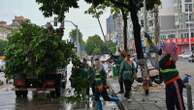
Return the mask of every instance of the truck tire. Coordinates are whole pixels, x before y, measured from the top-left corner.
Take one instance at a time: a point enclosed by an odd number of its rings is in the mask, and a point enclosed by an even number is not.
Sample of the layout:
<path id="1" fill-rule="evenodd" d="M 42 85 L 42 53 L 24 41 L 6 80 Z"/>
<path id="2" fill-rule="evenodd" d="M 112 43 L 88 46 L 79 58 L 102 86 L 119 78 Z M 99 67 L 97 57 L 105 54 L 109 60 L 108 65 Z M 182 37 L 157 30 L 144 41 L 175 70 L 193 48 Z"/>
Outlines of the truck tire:
<path id="1" fill-rule="evenodd" d="M 57 88 L 56 87 L 55 92 L 57 98 L 61 96 L 61 88 Z"/>
<path id="2" fill-rule="evenodd" d="M 66 81 L 62 82 L 62 88 L 65 89 L 66 89 Z"/>
<path id="3" fill-rule="evenodd" d="M 56 95 L 55 91 L 51 91 L 50 93 L 50 97 L 53 98 L 57 97 L 56 96 Z"/>
<path id="4" fill-rule="evenodd" d="M 22 94 L 22 92 L 20 91 L 15 91 L 15 94 L 17 98 L 21 98 Z"/>
<path id="5" fill-rule="evenodd" d="M 15 91 L 16 97 L 19 98 L 27 98 L 28 91 L 26 90 L 23 91 L 19 90 L 17 91 Z"/>
<path id="6" fill-rule="evenodd" d="M 23 91 L 22 92 L 23 98 L 27 98 L 28 92 L 27 90 Z"/>

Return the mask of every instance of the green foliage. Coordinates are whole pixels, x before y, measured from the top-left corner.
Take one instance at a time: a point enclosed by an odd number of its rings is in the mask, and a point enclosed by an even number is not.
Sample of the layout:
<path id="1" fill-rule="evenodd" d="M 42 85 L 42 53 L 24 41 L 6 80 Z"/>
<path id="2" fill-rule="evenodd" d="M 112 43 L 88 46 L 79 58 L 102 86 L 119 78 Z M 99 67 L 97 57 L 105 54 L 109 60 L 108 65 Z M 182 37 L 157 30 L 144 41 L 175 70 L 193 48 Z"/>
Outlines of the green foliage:
<path id="1" fill-rule="evenodd" d="M 48 32 L 48 30 L 38 26 L 34 24 L 26 23 L 22 25 L 22 26 L 19 30 L 14 32 L 9 36 L 8 41 L 8 45 L 6 49 L 6 60 L 7 58 L 6 67 L 6 73 L 9 77 L 15 74 L 21 74 L 19 73 L 27 74 L 29 77 L 42 75 L 44 74 L 51 73 L 55 72 L 57 68 L 64 68 L 69 62 L 74 52 L 72 51 L 73 45 L 65 42 L 66 41 L 62 41 L 60 36 L 54 32 Z"/>
<path id="2" fill-rule="evenodd" d="M 76 42 L 77 30 L 76 29 L 72 29 L 74 30 L 71 30 L 69 34 L 69 38 L 73 40 L 75 42 Z M 79 42 L 81 42 L 83 36 L 79 29 L 78 28 L 78 34 Z"/>
<path id="3" fill-rule="evenodd" d="M 86 47 L 85 47 L 87 54 L 92 55 L 96 55 L 110 53 L 115 53 L 116 49 L 116 44 L 111 41 L 107 41 L 105 42 L 102 40 L 101 40 L 100 36 L 96 35 L 92 36 L 91 36 L 87 39 L 86 43 Z"/>
<path id="4" fill-rule="evenodd" d="M 116 43 L 115 43 L 111 41 L 106 41 L 105 43 L 108 49 L 108 53 L 115 53 L 116 51 Z"/>
<path id="5" fill-rule="evenodd" d="M 103 13 L 106 8 L 106 6 L 102 4 L 97 6 L 91 5 L 91 6 L 87 11 L 86 9 L 85 13 L 88 14 L 92 15 L 92 17 L 99 18 Z"/>
<path id="6" fill-rule="evenodd" d="M 78 30 L 74 29 L 70 31 L 72 32 L 69 33 L 69 38 L 72 40 L 70 41 L 77 42 L 76 36 L 77 38 L 77 31 Z M 79 29 L 78 31 L 78 35 L 79 41 L 81 48 L 82 52 L 83 51 L 85 47 L 85 43 L 82 38 L 83 36 L 81 32 L 80 31 Z"/>
<path id="7" fill-rule="evenodd" d="M 156 5 L 160 5 L 161 3 L 161 1 L 159 0 L 146 0 L 146 6 L 147 10 L 152 10 L 155 6 Z"/>
<path id="8" fill-rule="evenodd" d="M 0 40 L 0 54 L 3 54 L 7 45 L 8 41 L 4 40 Z"/>
<path id="9" fill-rule="evenodd" d="M 100 37 L 101 36 L 95 35 L 93 36 L 91 36 L 87 39 L 86 44 L 86 48 L 85 46 L 86 51 L 89 55 L 100 54 L 101 52 L 101 48 L 103 44 L 103 42 Z"/>
<path id="10" fill-rule="evenodd" d="M 78 0 L 48 0 L 50 1 L 46 0 L 36 0 L 36 1 L 40 6 L 39 10 L 40 9 L 43 13 L 43 15 L 46 17 L 50 17 L 54 15 L 57 15 L 59 19 L 59 21 L 63 21 L 65 16 L 65 13 L 70 11 L 68 10 L 71 8 L 78 8 Z"/>

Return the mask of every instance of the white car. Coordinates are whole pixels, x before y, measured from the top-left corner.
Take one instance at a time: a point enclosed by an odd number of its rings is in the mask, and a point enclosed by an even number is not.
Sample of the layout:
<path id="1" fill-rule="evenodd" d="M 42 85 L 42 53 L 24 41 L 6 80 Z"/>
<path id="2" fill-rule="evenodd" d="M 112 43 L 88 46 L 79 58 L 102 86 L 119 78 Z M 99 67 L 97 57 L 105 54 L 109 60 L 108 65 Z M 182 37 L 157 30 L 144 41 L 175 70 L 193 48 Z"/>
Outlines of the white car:
<path id="1" fill-rule="evenodd" d="M 192 56 L 192 52 L 188 52 L 178 55 L 180 57 L 185 59 L 191 57 Z"/>

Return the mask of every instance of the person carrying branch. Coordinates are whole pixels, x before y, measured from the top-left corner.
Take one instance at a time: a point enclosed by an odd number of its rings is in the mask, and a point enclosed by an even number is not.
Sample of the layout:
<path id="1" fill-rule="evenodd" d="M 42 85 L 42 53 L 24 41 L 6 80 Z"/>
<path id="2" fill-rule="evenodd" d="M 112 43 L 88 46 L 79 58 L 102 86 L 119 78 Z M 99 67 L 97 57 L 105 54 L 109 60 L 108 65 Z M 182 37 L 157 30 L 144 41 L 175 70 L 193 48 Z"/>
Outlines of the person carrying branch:
<path id="1" fill-rule="evenodd" d="M 183 93 L 183 86 L 184 86 L 182 81 L 179 75 L 179 73 L 177 69 L 175 64 L 176 64 L 177 57 L 176 50 L 176 45 L 171 43 L 172 44 L 165 44 L 162 52 L 162 56 L 159 62 L 160 72 L 161 79 L 163 80 L 165 84 L 166 94 L 166 100 L 167 110 L 175 110 L 175 106 L 177 109 L 178 110 L 185 110 L 185 108 L 183 98 L 182 91 Z"/>

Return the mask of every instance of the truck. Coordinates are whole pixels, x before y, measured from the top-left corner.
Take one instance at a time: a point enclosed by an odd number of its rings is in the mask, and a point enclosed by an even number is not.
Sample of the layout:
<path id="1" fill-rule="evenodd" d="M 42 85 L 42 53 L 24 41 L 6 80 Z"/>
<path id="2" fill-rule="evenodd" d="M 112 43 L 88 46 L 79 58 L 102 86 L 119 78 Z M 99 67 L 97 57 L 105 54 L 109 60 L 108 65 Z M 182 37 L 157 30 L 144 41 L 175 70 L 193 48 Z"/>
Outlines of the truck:
<path id="1" fill-rule="evenodd" d="M 25 22 L 27 23 L 22 24 L 20 28 L 9 35 L 7 48 L 6 49 L 5 57 L 6 63 L 5 73 L 7 77 L 14 80 L 13 83 L 14 84 L 16 97 L 27 97 L 29 91 L 33 91 L 35 94 L 40 92 L 44 92 L 49 94 L 53 97 L 57 97 L 61 96 L 66 85 L 67 77 L 66 67 L 69 63 L 76 55 L 73 50 L 74 45 L 68 42 L 61 39 L 61 35 L 55 30 L 50 30 L 46 28 L 33 24 L 29 22 Z"/>
<path id="2" fill-rule="evenodd" d="M 67 75 L 66 69 L 57 69 L 57 71 L 56 73 L 48 74 L 43 75 L 39 77 L 29 77 L 28 75 L 24 74 L 16 74 L 14 75 L 14 79 L 15 93 L 16 97 L 21 97 L 26 98 L 28 93 L 28 91 L 33 91 L 34 95 L 38 95 L 36 94 L 40 92 L 42 93 L 43 92 L 48 94 L 52 97 L 60 97 L 62 95 L 65 88 L 66 87 Z"/>

